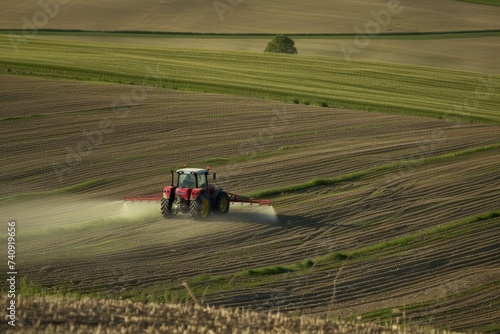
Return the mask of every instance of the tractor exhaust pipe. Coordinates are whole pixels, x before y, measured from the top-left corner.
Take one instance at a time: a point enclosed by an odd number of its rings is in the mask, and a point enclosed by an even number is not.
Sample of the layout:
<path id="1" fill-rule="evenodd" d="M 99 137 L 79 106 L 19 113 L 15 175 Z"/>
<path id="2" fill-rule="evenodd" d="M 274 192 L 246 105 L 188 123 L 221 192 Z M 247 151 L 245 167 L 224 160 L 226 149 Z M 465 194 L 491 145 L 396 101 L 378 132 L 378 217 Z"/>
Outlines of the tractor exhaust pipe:
<path id="1" fill-rule="evenodd" d="M 173 170 L 170 170 L 171 174 L 171 186 L 174 186 L 174 174 Z"/>

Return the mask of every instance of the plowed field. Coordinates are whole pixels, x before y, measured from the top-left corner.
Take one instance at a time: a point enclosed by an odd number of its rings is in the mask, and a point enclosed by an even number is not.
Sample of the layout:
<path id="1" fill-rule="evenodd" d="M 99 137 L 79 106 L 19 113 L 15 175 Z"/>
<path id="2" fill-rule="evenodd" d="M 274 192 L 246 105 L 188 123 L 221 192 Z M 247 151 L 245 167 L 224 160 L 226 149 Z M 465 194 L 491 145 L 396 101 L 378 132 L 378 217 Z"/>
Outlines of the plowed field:
<path id="1" fill-rule="evenodd" d="M 18 269 L 30 286 L 40 290 L 164 302 L 188 299 L 181 283 L 186 280 L 204 304 L 349 318 L 361 315 L 363 319 L 377 321 L 399 318 L 402 311 L 412 324 L 455 329 L 498 329 L 500 266 L 500 126 L 288 104 L 231 96 L 189 93 L 130 85 L 89 84 L 22 77 L 0 76 L 2 105 L 0 213 L 4 219 L 16 220 L 18 228 Z M 274 201 L 274 207 L 232 206 L 227 216 L 195 222 L 184 216 L 163 220 L 157 203 L 121 203 L 121 197 L 159 193 L 169 180 L 169 171 L 185 163 L 192 167 L 210 165 L 217 174 L 217 183 L 231 193 L 266 195 Z M 1 231 L 1 244 L 5 244 L 5 231 Z"/>

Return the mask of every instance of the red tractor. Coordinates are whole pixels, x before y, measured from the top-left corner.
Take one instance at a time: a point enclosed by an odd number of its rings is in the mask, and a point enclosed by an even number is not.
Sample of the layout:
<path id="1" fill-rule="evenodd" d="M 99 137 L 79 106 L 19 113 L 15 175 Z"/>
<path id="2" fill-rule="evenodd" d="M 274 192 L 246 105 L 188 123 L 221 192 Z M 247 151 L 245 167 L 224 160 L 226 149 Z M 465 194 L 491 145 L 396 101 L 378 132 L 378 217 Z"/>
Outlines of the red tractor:
<path id="1" fill-rule="evenodd" d="M 177 169 L 178 181 L 176 187 L 174 184 L 174 174 L 171 170 L 172 178 L 172 185 L 165 187 L 163 191 L 163 197 L 161 201 L 161 210 L 162 214 L 165 218 L 169 218 L 172 214 L 183 213 L 188 213 L 194 218 L 206 218 L 210 213 L 225 214 L 229 211 L 230 201 L 229 195 L 220 188 L 218 190 L 215 186 L 208 183 L 209 169 L 189 168 Z M 213 174 L 214 180 L 217 174 Z"/>
<path id="2" fill-rule="evenodd" d="M 235 202 L 265 205 L 272 205 L 272 201 L 245 197 L 225 192 L 222 189 L 208 183 L 208 177 L 210 174 L 210 169 L 190 168 L 183 168 L 176 171 L 177 175 L 177 185 L 174 184 L 174 172 L 171 170 L 171 185 L 165 187 L 161 196 L 131 197 L 126 197 L 124 201 L 157 201 L 161 202 L 161 212 L 164 218 L 169 218 L 179 213 L 189 213 L 194 219 L 205 218 L 212 214 L 227 214 L 230 204 Z M 213 172 L 213 181 L 217 175 Z"/>

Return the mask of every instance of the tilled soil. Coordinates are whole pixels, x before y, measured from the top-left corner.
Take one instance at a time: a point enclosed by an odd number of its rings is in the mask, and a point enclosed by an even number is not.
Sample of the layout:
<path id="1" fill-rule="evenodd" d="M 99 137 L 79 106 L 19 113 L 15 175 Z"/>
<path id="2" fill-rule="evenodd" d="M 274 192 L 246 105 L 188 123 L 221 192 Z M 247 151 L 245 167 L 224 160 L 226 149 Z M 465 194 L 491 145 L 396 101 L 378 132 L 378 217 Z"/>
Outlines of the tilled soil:
<path id="1" fill-rule="evenodd" d="M 2 165 L 0 211 L 5 219 L 16 220 L 18 228 L 18 271 L 30 281 L 49 289 L 121 296 L 133 290 L 176 284 L 200 275 L 232 275 L 246 269 L 289 264 L 306 259 L 316 259 L 336 251 L 347 253 L 500 209 L 500 149 L 491 146 L 500 143 L 500 132 L 497 126 L 296 105 L 229 96 L 190 93 L 122 85 L 99 85 L 31 78 L 0 76 L 0 83 L 4 89 L 1 116 Z M 456 227 L 362 257 L 319 263 L 305 272 L 280 274 L 249 288 L 255 277 L 235 278 L 229 290 L 208 292 L 203 302 L 213 305 L 342 317 L 362 314 L 371 320 L 370 311 L 393 310 L 395 319 L 402 312 L 416 324 L 457 329 L 476 329 L 498 322 L 500 266 L 499 217 Z M 273 196 L 274 208 L 232 205 L 229 215 L 196 222 L 183 215 L 167 221 L 159 214 L 159 203 L 122 203 L 123 196 L 157 194 L 170 180 L 169 170 L 185 163 L 193 167 L 210 165 L 217 174 L 217 184 L 230 192 L 241 193 L 304 183 L 314 178 L 333 178 L 396 163 L 402 163 L 332 184 L 308 188 L 299 192 L 289 191 Z M 468 151 L 454 156 L 445 154 Z"/>

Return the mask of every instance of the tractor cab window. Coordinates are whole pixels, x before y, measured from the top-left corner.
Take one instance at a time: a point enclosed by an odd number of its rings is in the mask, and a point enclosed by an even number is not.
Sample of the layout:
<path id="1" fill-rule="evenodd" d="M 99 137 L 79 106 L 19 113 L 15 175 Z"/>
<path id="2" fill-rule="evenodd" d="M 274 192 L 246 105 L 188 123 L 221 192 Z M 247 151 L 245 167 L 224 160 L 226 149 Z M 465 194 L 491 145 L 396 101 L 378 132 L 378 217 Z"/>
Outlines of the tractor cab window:
<path id="1" fill-rule="evenodd" d="M 198 181 L 198 187 L 203 188 L 207 188 L 206 175 L 204 174 L 199 174 L 197 175 Z"/>
<path id="2" fill-rule="evenodd" d="M 195 186 L 195 175 L 191 174 L 179 174 L 179 186 L 181 187 L 194 188 Z"/>

